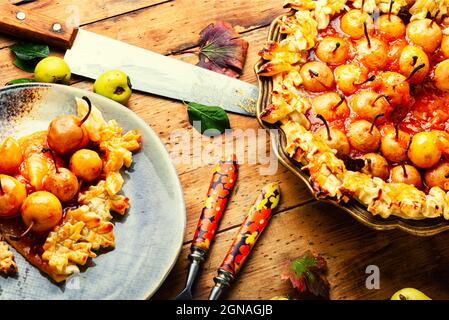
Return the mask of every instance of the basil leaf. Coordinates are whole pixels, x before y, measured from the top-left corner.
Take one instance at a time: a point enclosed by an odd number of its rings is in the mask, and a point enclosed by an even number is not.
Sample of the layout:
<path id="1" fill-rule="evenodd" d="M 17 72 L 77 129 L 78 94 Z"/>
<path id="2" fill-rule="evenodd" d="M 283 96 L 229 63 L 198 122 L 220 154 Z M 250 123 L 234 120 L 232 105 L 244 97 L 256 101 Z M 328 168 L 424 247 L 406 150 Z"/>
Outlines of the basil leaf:
<path id="1" fill-rule="evenodd" d="M 30 73 L 33 73 L 37 64 L 38 60 L 23 60 L 17 57 L 16 57 L 13 62 L 14 65 L 20 69 Z"/>
<path id="2" fill-rule="evenodd" d="M 230 129 L 230 123 L 227 114 L 223 108 L 215 106 L 207 106 L 196 103 L 189 103 L 187 110 L 189 117 L 189 121 L 194 127 L 198 131 L 202 134 L 209 136 L 216 136 L 225 132 L 226 129 Z"/>
<path id="3" fill-rule="evenodd" d="M 28 78 L 22 78 L 18 79 L 12 80 L 6 83 L 6 85 L 12 85 L 16 84 L 29 83 L 36 82 L 36 80 Z"/>
<path id="4" fill-rule="evenodd" d="M 22 60 L 33 60 L 37 58 L 44 58 L 48 56 L 49 54 L 49 47 L 46 45 L 31 43 L 26 43 L 20 42 L 10 46 L 10 49 L 15 53 L 16 57 Z"/>

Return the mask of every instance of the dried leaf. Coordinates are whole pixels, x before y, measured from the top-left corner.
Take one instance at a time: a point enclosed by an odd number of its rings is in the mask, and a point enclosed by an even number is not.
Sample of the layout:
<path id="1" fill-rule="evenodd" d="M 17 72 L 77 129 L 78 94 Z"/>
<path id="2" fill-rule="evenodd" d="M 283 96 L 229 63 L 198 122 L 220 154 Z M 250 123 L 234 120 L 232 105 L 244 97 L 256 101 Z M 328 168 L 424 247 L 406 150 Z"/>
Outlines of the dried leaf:
<path id="1" fill-rule="evenodd" d="M 324 258 L 309 251 L 308 251 L 301 256 L 290 262 L 286 271 L 281 277 L 285 280 L 290 280 L 294 288 L 296 288 L 299 293 L 303 293 L 307 290 L 317 296 L 321 296 L 324 298 L 329 298 L 329 292 L 330 286 L 326 276 L 327 270 L 327 263 Z"/>
<path id="2" fill-rule="evenodd" d="M 200 49 L 199 55 L 200 59 L 198 66 L 236 78 L 240 75 L 244 66 L 246 59 L 248 47 L 249 45 L 247 41 L 243 40 L 230 24 L 222 21 L 211 24 L 201 31 L 200 35 L 201 37 L 199 45 Z"/>

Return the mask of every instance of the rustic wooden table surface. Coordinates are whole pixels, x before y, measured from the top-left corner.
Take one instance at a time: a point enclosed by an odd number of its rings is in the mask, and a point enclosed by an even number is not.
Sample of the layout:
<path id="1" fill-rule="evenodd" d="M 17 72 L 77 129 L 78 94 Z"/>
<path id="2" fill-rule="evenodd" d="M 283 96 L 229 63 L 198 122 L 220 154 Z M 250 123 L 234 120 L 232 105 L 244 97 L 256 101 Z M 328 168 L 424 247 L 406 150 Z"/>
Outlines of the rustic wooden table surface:
<path id="1" fill-rule="evenodd" d="M 399 231 L 377 232 L 363 226 L 335 207 L 315 201 L 303 183 L 280 165 L 275 175 L 260 175 L 259 169 L 268 165 L 248 164 L 246 159 L 240 159 L 241 165 L 238 186 L 221 224 L 210 254 L 205 262 L 196 286 L 194 297 L 198 299 L 206 299 L 212 286 L 217 267 L 221 262 L 244 216 L 255 197 L 257 190 L 272 181 L 281 181 L 282 201 L 280 207 L 233 286 L 224 297 L 230 299 L 266 299 L 280 295 L 295 295 L 290 285 L 279 279 L 284 261 L 295 257 L 310 249 L 322 254 L 328 260 L 332 299 L 385 299 L 398 289 L 405 287 L 416 287 L 434 298 L 449 299 L 449 233 L 429 238 L 418 238 Z M 283 11 L 283 0 L 175 0 L 171 1 L 155 0 L 38 0 L 23 6 L 54 17 L 67 18 L 69 22 L 79 20 L 82 26 L 88 30 L 196 64 L 196 56 L 192 54 L 172 54 L 188 48 L 196 48 L 199 32 L 210 23 L 221 19 L 231 23 L 250 44 L 247 62 L 242 79 L 252 83 L 257 82 L 252 68 L 258 59 L 257 51 L 264 45 L 270 22 Z M 187 225 L 182 252 L 176 266 L 153 299 L 173 299 L 184 285 L 190 243 L 201 209 L 213 165 L 196 160 L 175 164 L 183 187 L 187 211 Z M 173 151 L 177 144 L 170 136 L 174 129 L 186 129 L 192 139 L 200 137 L 189 125 L 184 104 L 148 95 L 135 93 L 128 106 L 143 118 L 160 136 L 169 151 Z M 12 66 L 12 56 L 8 46 L 16 40 L 0 36 L 0 84 L 16 78 L 32 76 Z M 365 285 L 366 269 L 370 265 L 378 266 L 380 271 L 380 289 L 368 290 Z M 257 130 L 259 126 L 255 119 L 230 114 L 232 128 Z M 76 77 L 72 86 L 88 89 L 92 89 L 92 82 Z M 226 137 L 223 143 L 238 140 L 246 131 L 236 132 Z M 255 145 L 256 141 L 250 137 L 245 146 Z M 202 142 L 203 148 L 213 140 L 207 139 Z M 63 52 L 52 51 L 55 56 Z"/>

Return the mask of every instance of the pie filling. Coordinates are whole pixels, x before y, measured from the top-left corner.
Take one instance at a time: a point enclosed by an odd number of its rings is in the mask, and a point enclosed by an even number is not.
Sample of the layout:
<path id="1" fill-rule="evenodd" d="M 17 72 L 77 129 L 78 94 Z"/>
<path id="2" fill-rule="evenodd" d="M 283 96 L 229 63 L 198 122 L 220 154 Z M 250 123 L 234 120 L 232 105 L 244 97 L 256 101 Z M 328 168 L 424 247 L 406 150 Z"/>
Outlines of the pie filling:
<path id="1" fill-rule="evenodd" d="M 9 214 L 0 218 L 0 233 L 4 239 L 30 262 L 57 282 L 65 281 L 70 275 L 79 271 L 79 266 L 86 265 L 89 259 L 96 257 L 96 251 L 102 248 L 113 248 L 115 245 L 113 217 L 111 211 L 123 216 L 129 206 L 129 198 L 119 194 L 124 182 L 120 172 L 123 167 L 130 167 L 132 163 L 132 154 L 141 148 L 141 136 L 139 131 L 133 130 L 125 133 L 115 120 L 105 121 L 100 111 L 92 105 L 92 111 L 87 121 L 82 124 L 90 140 L 83 150 L 95 151 L 101 158 L 101 172 L 93 181 L 83 181 L 81 177 L 85 177 L 90 167 L 86 167 L 80 173 L 80 189 L 68 202 L 64 198 L 69 191 L 58 192 L 62 209 L 62 217 L 53 228 L 42 230 L 35 230 L 26 221 L 24 214 L 26 199 L 16 215 L 2 208 L 3 215 Z M 23 161 L 12 178 L 24 186 L 27 199 L 40 192 L 53 190 L 48 181 L 50 175 L 56 173 L 64 173 L 63 168 L 72 168 L 69 164 L 73 158 L 72 153 L 61 156 L 54 152 L 49 152 L 49 132 L 43 131 L 18 139 L 17 143 L 23 156 Z M 0 241 L 0 272 L 7 273 L 17 271 L 13 256 L 5 242 Z M 82 116 L 87 114 L 89 108 L 85 100 L 77 99 L 78 114 Z M 2 194 L 14 200 L 13 194 L 8 194 L 9 185 L 4 184 L 12 179 L 2 174 Z M 1 205 L 7 203 L 2 200 Z"/>
<path id="2" fill-rule="evenodd" d="M 330 136 L 330 146 L 336 145 L 332 139 L 340 138 L 337 143 L 339 155 L 353 158 L 364 158 L 371 161 L 371 169 L 369 164 L 365 166 L 364 171 L 388 181 L 404 182 L 409 171 L 417 169 L 422 177 L 428 176 L 438 168 L 444 168 L 445 174 L 449 174 L 449 166 L 445 166 L 447 155 L 443 152 L 437 163 L 430 165 L 434 168 L 427 171 L 429 164 L 419 162 L 415 164 L 408 155 L 411 137 L 418 133 L 426 131 L 447 131 L 449 124 L 449 92 L 438 89 L 435 85 L 435 69 L 437 65 L 444 62 L 447 58 L 439 47 L 434 51 L 427 53 L 406 39 L 406 26 L 408 19 L 402 19 L 395 15 L 384 15 L 372 22 L 374 27 L 358 39 L 352 38 L 342 31 L 342 18 L 355 11 L 335 16 L 326 29 L 319 31 L 317 46 L 311 50 L 308 58 L 309 68 L 305 64 L 300 72 L 310 83 L 303 88 L 303 95 L 309 99 L 311 107 L 305 114 L 310 123 L 310 130 L 322 136 L 326 142 Z M 360 120 L 371 122 L 373 132 L 376 128 L 380 134 L 380 139 L 369 146 L 370 138 L 364 139 L 360 146 L 357 140 L 365 131 L 359 132 L 354 123 Z M 431 186 L 444 186 L 449 180 L 443 179 L 437 183 L 431 179 L 417 179 L 412 184 L 427 191 Z M 383 32 L 379 25 L 383 23 L 398 23 L 404 30 L 395 35 Z M 335 79 L 328 84 L 324 83 L 325 76 L 320 78 L 319 69 L 325 67 L 329 68 Z M 429 19 L 427 23 L 441 29 L 440 24 Z M 376 152 L 385 159 L 375 156 L 365 156 L 369 152 Z M 343 133 L 348 139 L 347 145 L 339 146 L 344 138 Z M 386 164 L 384 169 L 375 168 L 377 163 Z M 396 166 L 402 166 L 402 175 L 391 175 L 401 169 Z M 420 53 L 426 61 L 420 64 Z M 307 91 L 308 86 L 319 91 Z M 327 124 L 331 132 L 328 136 Z M 314 67 L 313 62 L 321 63 Z M 360 51 L 367 50 L 366 54 Z"/>
<path id="3" fill-rule="evenodd" d="M 446 0 L 430 1 L 358 1 L 330 0 L 321 2 L 304 0 L 290 1 L 285 5 L 296 10 L 279 21 L 279 29 L 284 38 L 278 42 L 271 42 L 259 53 L 267 62 L 260 68 L 259 75 L 273 77 L 272 103 L 260 116 L 268 123 L 279 123 L 287 137 L 286 150 L 292 158 L 306 165 L 303 169 L 309 171 L 312 185 L 319 197 L 329 196 L 344 201 L 354 198 L 365 204 L 372 213 L 387 217 L 393 214 L 406 218 L 418 219 L 442 216 L 449 219 L 449 133 L 449 19 L 446 15 L 449 5 Z"/>

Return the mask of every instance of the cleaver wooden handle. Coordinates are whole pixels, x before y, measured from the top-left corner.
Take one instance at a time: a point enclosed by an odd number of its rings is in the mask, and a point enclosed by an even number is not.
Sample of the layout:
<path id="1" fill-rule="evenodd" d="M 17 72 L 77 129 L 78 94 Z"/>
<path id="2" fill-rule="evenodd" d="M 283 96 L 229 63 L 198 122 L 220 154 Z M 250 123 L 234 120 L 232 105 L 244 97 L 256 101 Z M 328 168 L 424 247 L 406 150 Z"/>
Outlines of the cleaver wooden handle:
<path id="1" fill-rule="evenodd" d="M 35 42 L 40 42 L 63 49 L 67 49 L 71 48 L 77 33 L 78 29 L 69 27 L 66 26 L 65 22 L 56 18 L 51 18 L 33 11 L 29 10 L 9 4 L 0 4 L 0 32 L 11 36 L 28 40 Z"/>

